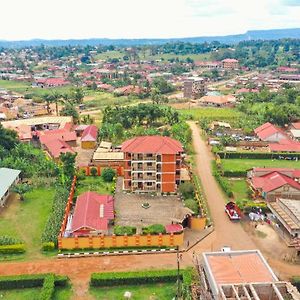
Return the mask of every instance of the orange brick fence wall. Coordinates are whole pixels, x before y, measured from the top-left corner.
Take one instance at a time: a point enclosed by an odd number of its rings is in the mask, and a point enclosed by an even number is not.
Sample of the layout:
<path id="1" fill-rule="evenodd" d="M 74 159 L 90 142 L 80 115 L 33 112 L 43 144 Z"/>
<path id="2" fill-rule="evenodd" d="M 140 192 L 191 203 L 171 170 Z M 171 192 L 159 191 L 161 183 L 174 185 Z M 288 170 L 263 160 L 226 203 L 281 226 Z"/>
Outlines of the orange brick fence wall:
<path id="1" fill-rule="evenodd" d="M 183 244 L 184 234 L 183 232 L 179 234 L 170 234 L 148 235 L 118 236 L 114 235 L 110 236 L 102 235 L 98 236 L 80 237 L 59 237 L 58 240 L 59 249 L 65 249 L 69 250 L 76 249 L 95 249 L 108 248 L 143 247 L 160 247 L 165 246 L 170 247 L 179 246 Z"/>

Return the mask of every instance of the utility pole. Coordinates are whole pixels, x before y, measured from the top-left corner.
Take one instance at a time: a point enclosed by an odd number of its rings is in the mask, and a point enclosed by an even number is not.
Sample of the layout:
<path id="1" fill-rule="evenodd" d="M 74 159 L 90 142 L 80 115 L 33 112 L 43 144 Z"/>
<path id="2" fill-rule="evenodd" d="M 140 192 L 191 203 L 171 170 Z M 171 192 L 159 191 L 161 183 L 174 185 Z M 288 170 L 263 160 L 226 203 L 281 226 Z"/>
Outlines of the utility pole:
<path id="1" fill-rule="evenodd" d="M 177 245 L 177 288 L 176 299 L 179 299 L 180 287 L 180 263 L 179 259 L 180 261 L 179 254 L 179 248 Z"/>

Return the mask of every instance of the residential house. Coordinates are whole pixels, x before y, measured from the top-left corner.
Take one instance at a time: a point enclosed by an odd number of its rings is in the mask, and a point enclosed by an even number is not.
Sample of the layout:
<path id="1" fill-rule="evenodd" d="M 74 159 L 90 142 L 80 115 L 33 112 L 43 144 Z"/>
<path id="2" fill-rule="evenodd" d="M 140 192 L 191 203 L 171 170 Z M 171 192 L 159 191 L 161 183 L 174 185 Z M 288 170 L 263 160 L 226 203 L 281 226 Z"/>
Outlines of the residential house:
<path id="1" fill-rule="evenodd" d="M 216 96 L 212 95 L 208 96 L 204 96 L 199 99 L 198 104 L 204 106 L 224 107 L 232 107 L 235 105 L 236 99 L 234 96 L 230 95 L 219 95 L 221 96 L 215 95 Z"/>
<path id="2" fill-rule="evenodd" d="M 76 153 L 68 143 L 62 140 L 58 139 L 52 139 L 44 142 L 43 147 L 44 149 L 50 157 L 56 161 L 58 161 L 60 157 L 61 154 L 69 153 L 74 154 Z"/>
<path id="3" fill-rule="evenodd" d="M 300 295 L 296 288 L 288 282 L 280 282 L 259 250 L 247 250 L 233 251 L 228 249 L 221 252 L 211 252 L 203 253 L 202 256 L 198 256 L 200 277 L 201 295 L 203 299 L 224 300 L 238 300 L 247 299 L 264 300 L 266 299 L 271 300 L 286 299 L 295 300 L 299 299 Z"/>
<path id="4" fill-rule="evenodd" d="M 85 236 L 103 234 L 108 234 L 109 225 L 111 224 L 114 219 L 114 198 L 109 195 L 101 195 L 95 192 L 88 191 L 78 196 L 75 207 L 71 225 L 71 231 L 72 235 L 77 236 Z"/>
<path id="5" fill-rule="evenodd" d="M 291 240 L 295 238 L 300 238 L 300 200 L 289 199 L 277 198 L 276 202 L 272 202 L 268 204 L 268 206 L 275 217 L 277 221 L 277 225 L 278 223 L 284 231 L 286 238 L 287 236 Z"/>
<path id="6" fill-rule="evenodd" d="M 277 142 L 279 143 L 270 143 L 268 146 L 270 152 L 286 152 L 293 153 L 300 152 L 300 142 L 286 138 L 287 139 L 281 139 Z"/>
<path id="7" fill-rule="evenodd" d="M 93 125 L 89 125 L 83 132 L 81 138 L 81 148 L 86 149 L 93 149 L 95 148 L 97 144 L 98 130 L 97 126 Z"/>
<path id="8" fill-rule="evenodd" d="M 258 138 L 263 141 L 272 142 L 278 142 L 283 139 L 287 139 L 287 136 L 283 130 L 268 122 L 264 124 L 255 129 L 254 131 Z"/>
<path id="9" fill-rule="evenodd" d="M 70 131 L 64 128 L 62 129 L 46 130 L 37 132 L 37 135 L 42 146 L 47 143 L 54 140 L 60 140 L 66 142 L 70 147 L 74 147 L 78 146 L 76 141 L 77 137 L 75 131 Z"/>
<path id="10" fill-rule="evenodd" d="M 11 187 L 19 181 L 19 176 L 21 172 L 22 171 L 18 170 L 7 168 L 0 168 L 0 205 L 2 208 L 5 204 L 10 194 L 10 191 Z"/>
<path id="11" fill-rule="evenodd" d="M 275 201 L 276 198 L 299 199 L 300 201 L 300 195 L 299 172 L 297 170 L 297 178 L 290 174 L 286 174 L 286 171 L 280 171 L 280 169 L 274 171 L 270 168 L 269 172 L 263 172 L 259 174 L 248 175 L 248 181 L 252 190 L 254 191 L 256 197 L 261 197 L 268 201 Z"/>
<path id="12" fill-rule="evenodd" d="M 183 147 L 179 142 L 169 137 L 161 136 L 139 136 L 126 141 L 122 145 L 121 151 L 124 153 L 124 189 L 137 192 L 158 192 L 163 193 L 172 192 L 170 193 L 176 192 L 177 188 L 180 183 L 180 173 L 182 162 Z"/>
<path id="13" fill-rule="evenodd" d="M 124 164 L 124 153 L 122 152 L 110 152 L 96 151 L 93 155 L 92 161 L 94 165 L 99 166 L 106 167 L 110 167 L 115 168 L 119 167 L 123 168 Z"/>

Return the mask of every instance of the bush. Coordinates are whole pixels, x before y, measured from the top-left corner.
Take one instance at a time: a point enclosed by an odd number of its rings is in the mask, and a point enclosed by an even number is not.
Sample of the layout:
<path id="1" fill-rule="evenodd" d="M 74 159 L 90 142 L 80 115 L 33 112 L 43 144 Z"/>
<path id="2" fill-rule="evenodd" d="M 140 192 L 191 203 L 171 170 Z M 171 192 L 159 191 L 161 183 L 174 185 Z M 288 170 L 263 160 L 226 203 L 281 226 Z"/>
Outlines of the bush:
<path id="1" fill-rule="evenodd" d="M 193 198 L 195 193 L 194 186 L 191 182 L 186 182 L 179 185 L 179 190 L 185 199 L 192 198 Z"/>
<path id="2" fill-rule="evenodd" d="M 128 285 L 147 284 L 156 283 L 171 282 L 175 282 L 177 278 L 177 270 L 162 270 L 158 271 L 154 271 L 132 272 L 128 272 L 106 273 L 93 273 L 91 277 L 90 286 L 97 287 L 109 286 L 120 285 Z M 179 276 L 182 277 L 182 275 Z"/>
<path id="3" fill-rule="evenodd" d="M 300 276 L 294 276 L 295 277 L 292 277 L 291 282 L 295 287 L 296 285 L 296 287 L 300 293 Z"/>
<path id="4" fill-rule="evenodd" d="M 126 235 L 124 234 L 130 235 L 134 235 L 136 232 L 136 227 L 128 226 L 118 226 L 118 225 L 114 227 L 114 234 L 119 235 Z"/>
<path id="5" fill-rule="evenodd" d="M 145 234 L 153 234 L 166 233 L 166 231 L 164 225 L 158 224 L 155 224 L 151 225 L 147 227 L 143 227 L 142 229 L 142 233 Z"/>
<path id="6" fill-rule="evenodd" d="M 34 275 L 25 275 L 5 276 L 1 276 L 0 279 L 0 290 L 3 289 L 17 289 L 24 288 L 41 287 L 43 284 L 46 277 L 47 276 L 51 274 L 36 274 Z M 59 286 L 62 287 L 67 285 L 68 281 L 68 277 L 66 276 L 55 276 L 55 286 Z"/>
<path id="7" fill-rule="evenodd" d="M 25 251 L 25 245 L 23 244 L 16 244 L 14 245 L 4 245 L 0 246 L 0 254 L 17 254 L 24 253 Z"/>
<path id="8" fill-rule="evenodd" d="M 216 163 L 216 161 L 212 161 L 212 171 L 213 175 L 219 184 L 222 189 L 228 197 L 233 197 L 233 193 L 231 189 L 230 185 L 227 180 L 223 178 L 218 169 Z"/>
<path id="9" fill-rule="evenodd" d="M 257 203 L 253 201 L 247 200 L 249 199 L 240 199 L 242 200 L 237 200 L 236 203 L 241 210 L 243 210 L 244 213 L 250 213 L 253 209 L 257 208 L 261 208 L 262 212 L 265 213 L 269 211 L 269 209 L 266 203 L 265 202 L 261 202 Z"/>
<path id="10" fill-rule="evenodd" d="M 90 169 L 90 173 L 92 176 L 96 176 L 98 173 L 97 169 L 93 167 L 93 168 Z"/>
<path id="11" fill-rule="evenodd" d="M 199 212 L 199 206 L 198 202 L 194 199 L 188 199 L 184 201 L 186 207 L 187 207 L 192 210 L 195 214 L 198 214 Z"/>
<path id="12" fill-rule="evenodd" d="M 46 276 L 44 280 L 42 290 L 39 297 L 40 300 L 51 300 L 53 296 L 55 288 L 55 276 L 52 274 L 50 274 Z"/>
<path id="13" fill-rule="evenodd" d="M 7 236 L 0 236 L 0 245 L 10 245 L 21 244 L 22 242 L 21 240 L 13 237 Z"/>
<path id="14" fill-rule="evenodd" d="M 223 172 L 223 176 L 228 177 L 246 177 L 247 175 L 247 171 L 235 171 L 227 170 Z"/>
<path id="15" fill-rule="evenodd" d="M 46 242 L 42 243 L 42 250 L 45 251 L 53 251 L 55 248 L 55 244 L 52 242 Z"/>
<path id="16" fill-rule="evenodd" d="M 104 181 L 107 182 L 112 182 L 114 178 L 116 175 L 116 171 L 114 169 L 108 168 L 106 168 L 102 170 L 102 174 L 101 175 Z"/>

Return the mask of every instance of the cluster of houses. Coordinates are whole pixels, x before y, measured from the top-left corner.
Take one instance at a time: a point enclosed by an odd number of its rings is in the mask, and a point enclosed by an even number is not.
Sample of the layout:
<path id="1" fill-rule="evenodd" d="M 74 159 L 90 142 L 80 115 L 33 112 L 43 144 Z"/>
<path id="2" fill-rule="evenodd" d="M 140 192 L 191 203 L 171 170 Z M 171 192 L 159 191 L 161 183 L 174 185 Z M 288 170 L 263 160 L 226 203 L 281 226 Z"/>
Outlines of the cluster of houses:
<path id="1" fill-rule="evenodd" d="M 32 118 L 8 121 L 2 122 L 3 127 L 9 129 L 16 131 L 21 142 L 32 143 L 37 146 L 39 146 L 54 160 L 58 161 L 61 154 L 66 153 L 70 153 L 75 154 L 79 146 L 82 149 L 91 149 L 95 148 L 97 144 L 98 128 L 94 125 L 81 125 L 75 126 L 72 121 L 72 117 L 64 116 L 55 117 L 53 116 L 45 116 L 47 117 Z"/>

